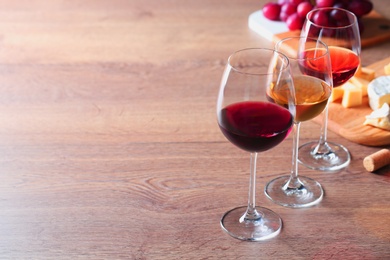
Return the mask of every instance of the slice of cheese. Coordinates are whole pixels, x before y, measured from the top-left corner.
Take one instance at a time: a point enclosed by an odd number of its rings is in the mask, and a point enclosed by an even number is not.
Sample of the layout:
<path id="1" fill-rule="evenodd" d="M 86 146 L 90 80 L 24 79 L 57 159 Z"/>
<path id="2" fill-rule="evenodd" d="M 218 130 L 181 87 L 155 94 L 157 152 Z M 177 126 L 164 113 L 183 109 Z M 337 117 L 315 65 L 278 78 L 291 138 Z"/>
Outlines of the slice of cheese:
<path id="1" fill-rule="evenodd" d="M 354 76 L 348 81 L 351 83 L 362 90 L 362 94 L 363 96 L 367 96 L 367 91 L 368 85 L 370 82 L 370 81 Z"/>
<path id="2" fill-rule="evenodd" d="M 347 108 L 359 106 L 362 104 L 362 98 L 363 100 L 362 94 L 362 90 L 358 88 L 354 87 L 344 87 L 344 92 L 341 103 L 343 107 Z M 345 85 L 346 84 L 342 85 L 345 86 Z"/>
<path id="3" fill-rule="evenodd" d="M 385 103 L 390 104 L 390 76 L 380 76 L 369 83 L 367 91 L 368 92 L 369 102 L 370 107 L 374 110 L 376 110 L 380 108 Z"/>
<path id="4" fill-rule="evenodd" d="M 379 109 L 373 111 L 370 115 L 366 116 L 366 121 L 365 119 L 364 125 L 370 125 L 386 130 L 390 131 L 390 108 L 388 104 L 384 103 L 382 107 Z"/>

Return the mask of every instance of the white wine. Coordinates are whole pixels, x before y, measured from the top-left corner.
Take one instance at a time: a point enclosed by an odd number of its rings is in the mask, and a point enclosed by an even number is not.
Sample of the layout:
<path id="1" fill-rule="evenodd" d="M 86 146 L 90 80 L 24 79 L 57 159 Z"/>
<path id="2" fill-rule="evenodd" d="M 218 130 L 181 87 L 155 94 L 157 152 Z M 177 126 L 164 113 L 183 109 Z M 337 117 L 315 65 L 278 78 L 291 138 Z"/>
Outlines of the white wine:
<path id="1" fill-rule="evenodd" d="M 322 80 L 315 77 L 307 76 L 298 76 L 293 78 L 293 82 L 295 91 L 295 99 L 296 111 L 295 122 L 301 122 L 309 120 L 315 117 L 321 113 L 324 109 L 331 94 L 332 87 Z M 288 84 L 292 83 L 286 82 L 281 86 L 276 88 L 273 83 L 268 94 L 271 99 L 275 102 L 282 105 L 287 105 L 288 87 L 284 86 L 283 85 Z"/>

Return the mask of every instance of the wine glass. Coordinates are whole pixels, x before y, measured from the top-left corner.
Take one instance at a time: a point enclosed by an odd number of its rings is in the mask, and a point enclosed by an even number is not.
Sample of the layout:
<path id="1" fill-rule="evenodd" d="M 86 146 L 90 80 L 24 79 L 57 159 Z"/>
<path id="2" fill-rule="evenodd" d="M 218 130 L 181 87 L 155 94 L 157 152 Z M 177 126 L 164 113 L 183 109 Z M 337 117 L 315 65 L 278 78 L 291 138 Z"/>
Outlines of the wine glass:
<path id="1" fill-rule="evenodd" d="M 328 7 L 330 8 L 324 8 L 314 9 L 307 14 L 305 22 L 301 32 L 301 36 L 306 37 L 316 37 L 328 45 L 329 51 L 331 57 L 333 80 L 333 87 L 339 87 L 351 78 L 356 71 L 360 63 L 360 56 L 361 46 L 359 28 L 356 16 L 352 12 L 339 8 Z M 310 142 L 303 145 L 299 148 L 299 162 L 312 169 L 328 171 L 337 171 L 349 165 L 351 158 L 350 154 L 347 148 L 339 144 L 327 141 L 328 106 L 324 111 L 320 137 L 319 141 Z"/>
<path id="2" fill-rule="evenodd" d="M 275 49 L 286 54 L 289 58 L 295 92 L 295 97 L 296 115 L 294 121 L 292 162 L 292 166 L 290 175 L 282 176 L 272 180 L 265 186 L 265 193 L 267 197 L 277 204 L 288 207 L 297 208 L 306 207 L 314 205 L 321 201 L 324 193 L 320 183 L 310 178 L 302 176 L 298 176 L 298 151 L 299 135 L 301 122 L 309 120 L 320 114 L 326 106 L 332 91 L 332 78 L 330 57 L 327 46 L 317 39 L 302 37 L 291 37 L 280 40 L 275 46 Z M 286 104 L 285 97 L 278 95 L 271 90 L 271 96 L 278 104 Z"/>
<path id="3" fill-rule="evenodd" d="M 271 210 L 257 205 L 255 200 L 256 168 L 258 152 L 262 152 L 270 149 L 282 142 L 291 130 L 295 113 L 293 86 L 290 79 L 289 61 L 286 56 L 272 49 L 258 48 L 248 48 L 233 53 L 229 58 L 221 81 L 217 104 L 217 115 L 219 127 L 226 138 L 237 147 L 250 153 L 250 177 L 248 205 L 232 209 L 223 215 L 220 222 L 223 230 L 232 236 L 241 240 L 260 241 L 274 237 L 280 233 L 282 225 L 282 219 Z M 286 106 L 280 106 L 274 103 L 267 94 L 269 93 L 268 89 L 273 86 L 276 91 L 288 91 Z"/>

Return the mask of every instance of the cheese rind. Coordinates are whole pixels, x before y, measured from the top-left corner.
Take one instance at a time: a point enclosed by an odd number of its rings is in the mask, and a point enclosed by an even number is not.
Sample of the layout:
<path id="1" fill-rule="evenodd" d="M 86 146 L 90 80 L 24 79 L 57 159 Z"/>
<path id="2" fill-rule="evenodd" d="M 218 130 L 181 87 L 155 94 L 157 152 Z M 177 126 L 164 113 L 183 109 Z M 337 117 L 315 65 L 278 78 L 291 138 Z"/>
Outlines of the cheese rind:
<path id="1" fill-rule="evenodd" d="M 369 99 L 369 104 L 372 109 L 375 110 L 379 109 L 385 103 L 390 104 L 390 76 L 382 76 L 375 79 L 369 83 L 367 90 L 368 95 Z"/>

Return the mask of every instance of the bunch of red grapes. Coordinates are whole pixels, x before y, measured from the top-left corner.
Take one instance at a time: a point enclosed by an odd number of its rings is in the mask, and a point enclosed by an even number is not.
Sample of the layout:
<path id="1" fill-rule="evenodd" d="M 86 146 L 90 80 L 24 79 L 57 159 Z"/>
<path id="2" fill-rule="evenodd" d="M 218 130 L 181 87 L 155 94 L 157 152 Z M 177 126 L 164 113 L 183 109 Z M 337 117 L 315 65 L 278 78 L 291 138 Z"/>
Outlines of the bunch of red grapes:
<path id="1" fill-rule="evenodd" d="M 265 17 L 274 21 L 284 21 L 289 29 L 290 30 L 299 30 L 303 27 L 304 20 L 308 12 L 315 8 L 330 7 L 335 7 L 348 10 L 354 13 L 358 19 L 360 32 L 362 33 L 364 28 L 360 20 L 361 17 L 369 13 L 373 8 L 373 3 L 369 0 L 277 0 L 277 2 L 270 2 L 265 5 L 262 10 Z M 314 23 L 326 26 L 338 25 L 343 22 L 337 11 L 328 13 L 319 12 L 312 18 Z"/>

